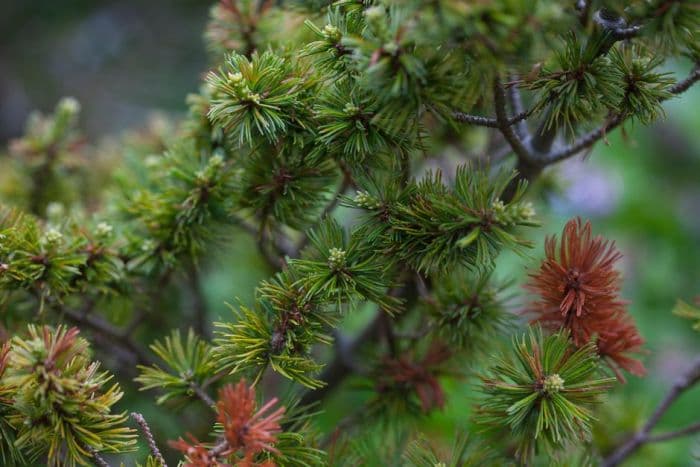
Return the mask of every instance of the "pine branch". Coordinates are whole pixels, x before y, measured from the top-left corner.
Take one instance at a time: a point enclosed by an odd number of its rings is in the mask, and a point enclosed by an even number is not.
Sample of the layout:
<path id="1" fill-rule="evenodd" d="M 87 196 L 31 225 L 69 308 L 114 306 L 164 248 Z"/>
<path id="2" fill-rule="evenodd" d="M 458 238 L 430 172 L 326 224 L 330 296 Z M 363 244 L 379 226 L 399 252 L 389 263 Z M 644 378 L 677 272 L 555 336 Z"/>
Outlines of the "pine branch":
<path id="1" fill-rule="evenodd" d="M 622 114 L 614 114 L 599 128 L 588 133 L 581 137 L 574 143 L 564 148 L 550 153 L 546 158 L 546 165 L 552 164 L 564 160 L 577 154 L 593 146 L 598 141 L 603 138 L 612 130 L 624 122 L 625 118 Z"/>
<path id="2" fill-rule="evenodd" d="M 506 140 L 508 142 L 519 159 L 529 161 L 533 158 L 529 151 L 515 133 L 511 125 L 507 116 L 506 103 L 506 96 L 504 87 L 497 77 L 494 81 L 494 102 L 496 114 L 496 120 L 498 123 L 498 127 Z"/>
<path id="3" fill-rule="evenodd" d="M 517 116 L 522 115 L 528 116 L 531 112 L 531 110 L 525 111 L 523 105 L 522 98 L 519 87 L 514 85 L 507 88 L 509 101 L 512 113 Z M 516 132 L 520 139 L 524 141 L 528 136 L 528 126 L 527 128 L 526 117 L 516 122 Z M 519 80 L 518 76 L 509 76 L 510 82 Z"/>
<path id="4" fill-rule="evenodd" d="M 455 111 L 452 116 L 458 121 L 478 126 L 482 126 L 492 128 L 500 128 L 500 124 L 496 118 L 492 118 L 473 115 L 457 111 Z M 507 119 L 507 125 L 510 126 L 525 121 L 532 113 L 532 109 L 526 111 L 522 110 L 522 107 L 518 107 L 519 111 L 513 108 L 515 115 Z M 512 90 L 515 87 L 511 87 Z"/>
<path id="5" fill-rule="evenodd" d="M 689 435 L 700 432 L 700 421 L 699 423 L 695 423 L 681 429 L 669 432 L 656 435 L 649 436 L 647 439 L 647 443 L 660 442 L 669 440 Z"/>
<path id="6" fill-rule="evenodd" d="M 611 115 L 605 123 L 600 127 L 580 137 L 577 141 L 566 147 L 550 153 L 545 159 L 545 165 L 552 164 L 564 160 L 577 154 L 591 147 L 598 141 L 606 136 L 609 132 L 617 127 L 625 121 L 630 115 L 618 114 Z M 700 65 L 696 65 L 687 78 L 670 88 L 671 95 L 678 95 L 690 89 L 700 78 Z"/>
<path id="7" fill-rule="evenodd" d="M 696 63 L 693 69 L 690 73 L 688 77 L 681 81 L 676 84 L 670 88 L 670 92 L 675 95 L 681 94 L 689 89 L 697 82 L 700 80 L 700 63 Z"/>
<path id="8" fill-rule="evenodd" d="M 196 396 L 203 401 L 206 405 L 215 410 L 216 402 L 211 398 L 203 387 L 198 385 L 193 381 L 190 382 L 190 387 Z"/>
<path id="9" fill-rule="evenodd" d="M 153 362 L 144 349 L 134 342 L 126 332 L 100 317 L 90 313 L 92 307 L 87 308 L 85 306 L 82 310 L 78 311 L 65 308 L 58 309 L 58 312 L 74 323 L 85 326 L 110 340 L 110 342 L 117 345 L 136 357 L 139 364 L 148 365 L 152 364 Z"/>
<path id="10" fill-rule="evenodd" d="M 659 435 L 655 437 L 650 434 L 651 430 L 655 427 L 663 416 L 672 405 L 684 392 L 692 387 L 700 381 L 700 359 L 697 359 L 689 369 L 675 381 L 664 398 L 651 416 L 641 429 L 604 459 L 602 465 L 604 467 L 613 467 L 619 465 L 629 456 L 643 445 L 649 442 L 662 441 L 666 439 L 671 439 L 675 437 L 693 433 L 700 430 L 700 424 L 693 425 L 677 432 Z"/>
<path id="11" fill-rule="evenodd" d="M 81 446 L 88 452 L 89 452 L 92 457 L 93 460 L 98 467 L 111 467 L 109 463 L 93 448 L 91 446 L 83 445 Z"/>
<path id="12" fill-rule="evenodd" d="M 168 467 L 156 443 L 150 428 L 147 422 L 141 413 L 132 412 L 131 415 L 136 422 L 139 426 L 146 440 L 149 447 L 150 452 L 156 459 L 160 463 L 161 467 Z"/>

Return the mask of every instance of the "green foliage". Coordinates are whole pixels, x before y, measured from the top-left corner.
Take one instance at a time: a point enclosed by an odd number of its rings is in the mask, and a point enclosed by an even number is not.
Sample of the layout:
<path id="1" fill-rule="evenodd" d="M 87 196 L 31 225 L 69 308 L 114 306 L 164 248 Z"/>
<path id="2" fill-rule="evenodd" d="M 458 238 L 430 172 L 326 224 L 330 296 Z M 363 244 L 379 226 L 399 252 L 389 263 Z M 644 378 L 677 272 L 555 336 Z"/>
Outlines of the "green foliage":
<path id="1" fill-rule="evenodd" d="M 320 148 L 332 154 L 336 154 L 349 163 L 356 165 L 366 161 L 375 165 L 382 154 L 391 153 L 405 155 L 410 147 L 406 134 L 393 135 L 386 129 L 378 115 L 382 107 L 369 92 L 346 80 L 330 86 L 328 91 L 322 95 L 315 109 L 316 115 L 321 124 L 318 129 Z"/>
<path id="2" fill-rule="evenodd" d="M 593 416 L 591 408 L 600 402 L 600 396 L 610 389 L 615 379 L 597 377 L 600 370 L 594 344 L 589 344 L 574 350 L 565 330 L 545 337 L 540 328 L 530 328 L 527 334 L 513 341 L 512 353 L 497 358 L 488 373 L 482 377 L 482 387 L 485 397 L 478 407 L 476 421 L 496 433 L 506 430 L 516 443 L 519 457 L 526 460 L 533 456 L 539 445 L 551 454 L 572 444 L 590 439 Z"/>
<path id="3" fill-rule="evenodd" d="M 256 149 L 242 164 L 243 168 L 237 191 L 237 204 L 240 208 L 259 214 L 264 222 L 272 221 L 298 229 L 303 229 L 314 222 L 331 194 L 331 188 L 337 177 L 336 167 L 331 160 L 322 160 L 310 157 L 306 149 L 288 144 L 274 146 L 264 145 Z"/>
<path id="4" fill-rule="evenodd" d="M 398 190 L 396 186 L 379 182 L 375 182 L 364 187 L 366 191 L 359 193 L 349 205 L 367 211 L 364 229 L 368 230 L 364 235 L 370 238 L 381 237 L 387 252 L 422 272 L 446 272 L 459 267 L 478 268 L 490 268 L 498 251 L 504 247 L 517 249 L 528 246 L 527 242 L 514 235 L 514 227 L 538 225 L 532 220 L 534 212 L 530 204 L 521 201 L 525 186 L 521 184 L 508 204 L 502 201 L 506 189 L 516 174 L 502 171 L 492 180 L 484 170 L 461 165 L 456 172 L 454 187 L 445 185 L 440 172 L 432 173 L 428 172 L 422 180 L 412 181 L 398 193 L 388 190 Z"/>
<path id="5" fill-rule="evenodd" d="M 680 1 L 667 2 L 660 0 L 651 0 L 633 2 L 628 11 L 631 17 L 636 19 L 640 18 L 644 20 L 643 37 L 656 50 L 662 53 L 685 54 L 695 59 L 700 57 L 699 32 L 697 26 L 700 22 L 700 10 L 694 2 Z"/>
<path id="6" fill-rule="evenodd" d="M 20 180 L 11 185 L 23 187 L 15 192 L 5 193 L 17 201 L 23 200 L 23 207 L 35 215 L 44 216 L 49 203 L 61 202 L 68 204 L 74 202 L 77 196 L 76 189 L 70 185 L 77 181 L 72 173 L 81 161 L 80 147 L 83 143 L 82 137 L 76 126 L 80 110 L 80 104 L 73 98 L 64 98 L 58 102 L 53 115 L 45 116 L 37 112 L 29 116 L 24 136 L 12 142 L 10 152 L 15 160 L 13 171 Z"/>
<path id="7" fill-rule="evenodd" d="M 92 452 L 121 452 L 131 450 L 135 442 L 133 430 L 124 426 L 127 418 L 126 413 L 116 414 L 111 413 L 112 408 L 123 396 L 117 383 L 107 386 L 112 377 L 108 372 L 99 372 L 99 362 L 90 362 L 88 342 L 78 336 L 77 328 L 68 329 L 61 327 L 54 330 L 47 327 L 39 328 L 29 325 L 27 338 L 15 336 L 8 347 L 3 350 L 3 360 L 2 389 L 11 395 L 11 405 L 5 405 L 3 428 L 7 431 L 11 426 L 15 433 L 3 438 L 3 453 L 10 453 L 11 458 L 21 460 L 23 456 L 35 463 L 41 454 L 48 456 L 49 465 L 87 465 Z"/>
<path id="8" fill-rule="evenodd" d="M 489 273 L 479 277 L 465 271 L 457 271 L 437 279 L 432 296 L 424 299 L 425 310 L 429 316 L 433 332 L 453 348 L 467 353 L 473 359 L 492 350 L 494 340 L 503 335 L 514 326 L 513 316 L 507 309 L 505 302 L 507 298 L 502 295 L 508 286 L 495 284 Z"/>
<path id="9" fill-rule="evenodd" d="M 213 374 L 212 357 L 212 350 L 210 345 L 195 335 L 194 331 L 190 329 L 184 342 L 179 331 L 175 330 L 161 342 L 157 342 L 151 346 L 152 351 L 166 364 L 168 371 L 162 369 L 157 365 L 149 366 L 139 366 L 140 375 L 134 380 L 142 385 L 142 390 L 153 389 L 157 388 L 165 392 L 157 398 L 157 404 L 162 404 L 173 399 L 175 400 L 190 399 L 195 396 L 192 386 L 205 387 L 207 380 Z"/>
<path id="10" fill-rule="evenodd" d="M 158 163 L 165 176 L 158 179 L 151 190 L 138 189 L 126 195 L 122 203 L 124 214 L 132 223 L 130 235 L 132 239 L 125 250 L 130 260 L 130 269 L 157 274 L 177 266 L 181 260 L 197 257 L 212 236 L 218 224 L 230 222 L 229 212 L 233 189 L 232 182 L 233 173 L 226 161 L 219 155 L 199 155 L 192 144 L 183 144 L 173 147 Z"/>
<path id="11" fill-rule="evenodd" d="M 643 124 L 649 124 L 664 113 L 661 102 L 673 96 L 668 90 L 675 82 L 669 73 L 660 73 L 656 71 L 660 66 L 663 60 L 659 57 L 647 56 L 641 53 L 635 53 L 629 48 L 625 49 L 612 49 L 610 56 L 612 61 L 616 68 L 621 71 L 625 84 L 624 96 L 618 107 L 621 111 L 629 113 Z"/>
<path id="12" fill-rule="evenodd" d="M 391 312 L 397 311 L 398 303 L 397 299 L 388 295 L 387 291 L 391 284 L 387 276 L 387 264 L 383 262 L 369 250 L 361 230 L 347 238 L 338 223 L 331 219 L 325 219 L 319 227 L 309 232 L 310 247 L 303 251 L 300 259 L 291 260 L 290 266 L 300 277 L 298 284 L 306 290 L 307 296 L 318 296 L 321 301 L 335 304 L 339 309 L 344 303 L 354 307 L 358 299 L 373 301 L 386 311 Z"/>
<path id="13" fill-rule="evenodd" d="M 298 354 L 295 349 L 291 352 L 280 352 L 276 349 L 281 347 L 277 342 L 279 337 L 273 336 L 274 332 L 271 321 L 272 309 L 265 304 L 253 310 L 243 306 L 238 309 L 233 309 L 237 321 L 233 323 L 225 322 L 215 322 L 217 336 L 215 340 L 214 359 L 217 365 L 218 371 L 227 371 L 231 374 L 243 373 L 247 372 L 252 373 L 255 381 L 259 380 L 265 369 L 269 366 L 282 375 L 310 388 L 322 387 L 324 383 L 313 376 L 322 368 L 306 353 Z"/>
<path id="14" fill-rule="evenodd" d="M 598 115 L 607 110 L 617 108 L 624 95 L 624 76 L 619 68 L 605 55 L 599 53 L 604 37 L 597 40 L 592 39 L 583 46 L 575 35 L 570 35 L 567 40 L 564 50 L 556 55 L 556 66 L 552 69 L 544 68 L 540 77 L 531 84 L 532 89 L 540 90 L 541 98 L 538 103 L 537 110 L 547 109 L 545 124 L 547 128 L 563 127 L 573 131 L 575 125 L 593 115 Z"/>
<path id="15" fill-rule="evenodd" d="M 314 35 L 318 40 L 310 42 L 302 49 L 302 55 L 314 58 L 315 65 L 321 69 L 326 70 L 333 75 L 341 76 L 349 71 L 350 59 L 349 55 L 353 52 L 343 44 L 343 38 L 360 35 L 364 26 L 362 15 L 357 13 L 344 14 L 341 9 L 332 8 L 328 10 L 327 24 L 321 29 L 308 19 L 303 23 Z"/>
<path id="16" fill-rule="evenodd" d="M 455 436 L 455 441 L 448 458 L 442 458 L 425 438 L 419 438 L 411 442 L 408 446 L 403 456 L 405 460 L 409 465 L 417 467 L 433 467 L 437 466 L 452 467 L 475 467 L 487 465 L 494 466 L 508 465 L 505 460 L 501 459 L 487 446 L 477 440 L 476 441 L 464 433 L 460 433 Z"/>
<path id="17" fill-rule="evenodd" d="M 73 222 L 68 222 L 61 226 L 40 225 L 37 220 L 16 210 L 4 209 L 0 215 L 0 234 L 2 238 L 0 245 L 0 266 L 3 270 L 0 281 L 5 291 L 23 290 L 38 296 L 42 308 L 46 298 L 60 299 L 74 292 L 92 290 L 101 293 L 118 293 L 123 284 L 123 264 L 113 246 L 114 240 L 111 236 L 111 226 L 103 222 L 91 225 L 90 229 Z"/>
<path id="18" fill-rule="evenodd" d="M 300 66 L 289 59 L 278 56 L 269 50 L 261 54 L 254 53 L 250 59 L 235 53 L 229 56 L 218 72 L 211 72 L 206 79 L 211 90 L 212 100 L 209 116 L 212 122 L 221 126 L 230 139 L 240 145 L 253 145 L 255 136 L 264 136 L 270 143 L 274 143 L 281 133 L 295 129 L 304 129 L 308 125 L 309 111 L 305 106 L 303 100 L 306 93 L 311 91 L 314 83 Z"/>

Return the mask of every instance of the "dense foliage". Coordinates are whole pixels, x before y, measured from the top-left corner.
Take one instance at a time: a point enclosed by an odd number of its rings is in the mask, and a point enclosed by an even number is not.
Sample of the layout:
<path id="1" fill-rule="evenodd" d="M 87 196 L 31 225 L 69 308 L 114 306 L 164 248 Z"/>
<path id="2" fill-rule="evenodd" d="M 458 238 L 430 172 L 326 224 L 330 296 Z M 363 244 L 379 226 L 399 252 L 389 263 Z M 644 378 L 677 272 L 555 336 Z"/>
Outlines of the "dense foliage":
<path id="1" fill-rule="evenodd" d="M 528 255 L 527 230 L 541 227 L 527 190 L 547 166 L 583 153 L 625 123 L 647 124 L 664 115 L 664 104 L 700 81 L 700 7 L 693 1 L 419 1 L 221 0 L 213 8 L 205 35 L 213 60 L 198 93 L 188 96 L 189 113 L 181 122 L 160 124 L 123 138 L 118 147 L 89 145 L 78 131 L 79 104 L 72 98 L 61 99 L 52 115 L 33 114 L 23 137 L 12 142 L 1 161 L 0 282 L 4 344 L 0 353 L 0 452 L 4 464 L 107 465 L 112 454 L 134 451 L 141 440 L 150 452 L 123 455 L 124 462 L 158 466 L 178 457 L 190 466 L 355 465 L 618 465 L 641 445 L 700 431 L 698 424 L 658 436 L 649 433 L 677 397 L 700 380 L 700 363 L 675 383 L 646 425 L 616 445 L 595 438 L 593 428 L 609 394 L 631 375 L 644 376 L 644 341 L 621 294 L 620 252 L 579 218 L 568 221 L 560 239 L 548 237 L 541 266 L 521 289 L 500 281 L 494 271 L 501 251 Z M 271 274 L 256 286 L 252 303 L 232 297 L 229 311 L 210 324 L 200 271 L 243 232 L 251 235 Z M 155 403 L 182 413 L 181 436 L 167 443 L 153 436 L 147 419 L 134 411 L 131 422 L 119 401 L 123 393 L 111 374 L 124 386 L 134 382 L 155 396 Z M 421 431 L 423 419 L 444 407 L 447 397 L 472 398 L 474 409 L 448 451 Z M 359 406 L 349 407 L 335 430 L 325 432 L 314 422 L 335 390 L 357 393 Z M 674 312 L 699 324 L 700 311 L 681 301 Z M 454 381 L 476 383 L 478 394 L 446 390 Z M 669 63 L 686 67 L 692 63 L 688 76 L 669 73 Z M 111 372 L 101 371 L 90 355 L 90 345 Z"/>

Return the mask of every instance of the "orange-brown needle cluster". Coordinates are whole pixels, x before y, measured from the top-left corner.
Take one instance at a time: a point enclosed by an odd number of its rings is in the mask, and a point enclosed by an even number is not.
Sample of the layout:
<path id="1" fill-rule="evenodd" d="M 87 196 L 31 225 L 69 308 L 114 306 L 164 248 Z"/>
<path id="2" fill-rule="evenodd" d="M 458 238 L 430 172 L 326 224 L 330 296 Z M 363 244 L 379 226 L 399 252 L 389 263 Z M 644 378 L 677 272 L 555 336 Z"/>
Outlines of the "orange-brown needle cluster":
<path id="1" fill-rule="evenodd" d="M 548 237 L 545 242 L 545 259 L 536 273 L 531 274 L 526 288 L 539 297 L 530 304 L 529 311 L 535 315 L 532 321 L 551 329 L 567 328 L 575 345 L 581 346 L 595 338 L 599 355 L 608 362 L 620 380 L 625 381 L 619 369 L 641 376 L 646 372 L 642 363 L 631 356 L 640 351 L 644 342 L 626 308 L 626 302 L 619 298 L 621 278 L 614 265 L 622 257 L 615 245 L 602 237 L 592 235 L 590 222 L 582 223 L 581 218 L 569 220 L 564 228 L 561 241 L 557 242 L 556 236 Z"/>
<path id="2" fill-rule="evenodd" d="M 241 380 L 236 386 L 228 385 L 221 389 L 217 405 L 217 420 L 223 427 L 223 438 L 217 444 L 210 448 L 205 447 L 195 438 L 189 435 L 191 442 L 181 439 L 170 443 L 172 447 L 183 452 L 187 459 L 186 467 L 222 467 L 230 465 L 241 467 L 274 467 L 272 460 L 261 463 L 255 461 L 256 456 L 263 452 L 278 453 L 274 446 L 277 440 L 277 435 L 281 430 L 280 421 L 285 411 L 285 407 L 278 407 L 275 411 L 269 412 L 278 401 L 275 397 L 257 409 L 254 387 L 247 387 L 245 380 Z M 235 461 L 232 465 L 226 461 L 235 455 Z"/>

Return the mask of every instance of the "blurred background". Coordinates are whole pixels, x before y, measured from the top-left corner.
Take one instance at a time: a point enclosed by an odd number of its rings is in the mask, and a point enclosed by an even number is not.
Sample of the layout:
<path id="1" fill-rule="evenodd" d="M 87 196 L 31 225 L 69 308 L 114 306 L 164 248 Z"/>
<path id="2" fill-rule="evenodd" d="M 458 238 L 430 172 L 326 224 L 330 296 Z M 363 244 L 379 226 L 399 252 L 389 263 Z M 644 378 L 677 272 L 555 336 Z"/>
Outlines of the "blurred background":
<path id="1" fill-rule="evenodd" d="M 665 106 L 668 117 L 649 128 L 631 125 L 609 137 L 609 145 L 598 144 L 585 161 L 580 158 L 555 167 L 540 182 L 533 195 L 543 227 L 529 234 L 538 246 L 529 259 L 504 254 L 498 274 L 522 284 L 528 269 L 537 267 L 545 234 L 559 234 L 566 220 L 576 215 L 593 220 L 594 231 L 615 240 L 625 257 L 621 266 L 625 280 L 623 295 L 630 303 L 630 309 L 648 343 L 645 362 L 650 373 L 646 379 L 633 378 L 612 398 L 617 407 L 602 416 L 616 416 L 615 423 L 632 427 L 649 414 L 671 382 L 700 351 L 700 336 L 693 334 L 688 323 L 670 313 L 678 297 L 690 302 L 700 291 L 700 104 L 700 87 L 696 87 Z M 174 117 L 185 113 L 184 95 L 197 90 L 200 78 L 208 63 L 202 35 L 211 2 L 191 0 L 51 1 L 24 0 L 4 2 L 0 19 L 0 147 L 22 133 L 25 119 L 33 108 L 49 112 L 61 96 L 75 96 L 82 104 L 81 126 L 92 143 L 147 124 L 155 109 Z M 268 274 L 247 237 L 242 236 L 212 263 L 203 280 L 212 320 L 230 317 L 223 302 L 250 301 L 257 282 Z M 700 451 L 698 439 L 687 438 L 645 447 L 630 465 L 691 465 L 691 451 Z M 432 415 L 424 431 L 444 436 L 463 425 L 469 414 L 471 398 L 458 396 L 471 390 L 471 384 L 455 382 L 445 411 Z M 678 401 L 659 424 L 659 431 L 696 422 L 700 405 L 700 387 L 696 387 Z M 159 411 L 154 422 L 158 434 L 171 439 L 182 434 L 182 419 Z M 348 396 L 334 399 L 324 421 L 332 425 L 353 401 Z M 125 406 L 150 411 L 152 398 L 137 395 L 131 387 Z M 672 68 L 682 76 L 690 68 L 686 62 Z"/>

